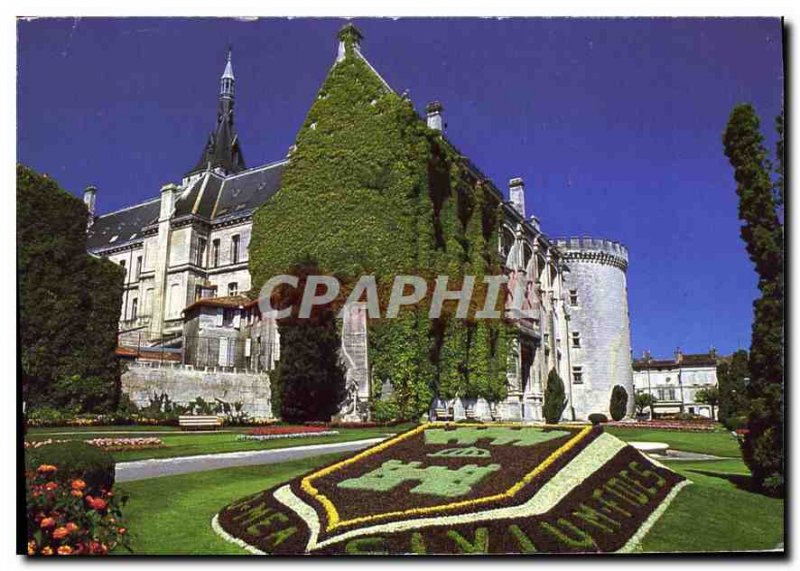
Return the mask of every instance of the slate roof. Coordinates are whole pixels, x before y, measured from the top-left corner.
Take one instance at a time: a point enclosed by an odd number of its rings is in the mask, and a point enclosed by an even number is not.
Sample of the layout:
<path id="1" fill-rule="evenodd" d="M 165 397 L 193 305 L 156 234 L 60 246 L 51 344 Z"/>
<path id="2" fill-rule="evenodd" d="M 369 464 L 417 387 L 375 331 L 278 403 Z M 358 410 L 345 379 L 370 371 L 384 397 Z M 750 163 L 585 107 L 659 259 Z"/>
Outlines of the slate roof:
<path id="1" fill-rule="evenodd" d="M 633 369 L 637 371 L 646 370 L 668 369 L 682 367 L 717 366 L 717 358 L 713 355 L 709 353 L 703 354 L 683 354 L 680 362 L 674 359 L 652 359 L 648 360 L 643 358 L 633 360 Z"/>
<path id="2" fill-rule="evenodd" d="M 87 237 L 87 249 L 92 250 L 119 246 L 140 239 L 143 228 L 156 222 L 158 218 L 160 209 L 160 199 L 152 199 L 151 200 L 117 211 L 98 217 L 91 227 Z"/>
<path id="3" fill-rule="evenodd" d="M 258 167 L 224 178 L 210 172 L 201 177 L 176 199 L 174 219 L 189 216 L 194 216 L 211 223 L 247 216 L 264 203 L 280 188 L 281 178 L 287 161 L 283 160 Z M 156 223 L 160 212 L 160 199 L 156 198 L 133 206 L 98 217 L 90 228 L 87 239 L 87 248 L 91 251 L 104 250 L 140 240 L 144 229 Z"/>

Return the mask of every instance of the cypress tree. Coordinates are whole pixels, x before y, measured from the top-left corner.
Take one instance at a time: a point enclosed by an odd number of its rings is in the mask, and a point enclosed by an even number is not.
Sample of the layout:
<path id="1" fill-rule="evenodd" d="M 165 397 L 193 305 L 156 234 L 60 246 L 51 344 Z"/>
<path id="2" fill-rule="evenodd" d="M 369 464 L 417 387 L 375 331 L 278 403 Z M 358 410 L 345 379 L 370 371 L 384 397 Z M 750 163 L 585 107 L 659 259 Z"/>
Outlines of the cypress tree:
<path id="1" fill-rule="evenodd" d="M 555 424 L 559 422 L 567 403 L 564 384 L 562 380 L 555 369 L 551 369 L 547 379 L 547 384 L 545 390 L 543 408 L 543 412 L 545 419 L 548 424 Z"/>
<path id="2" fill-rule="evenodd" d="M 625 417 L 627 406 L 629 396 L 625 388 L 620 385 L 615 385 L 612 390 L 610 402 L 610 415 L 614 421 L 618 421 Z"/>
<path id="3" fill-rule="evenodd" d="M 750 382 L 748 387 L 749 411 L 747 425 L 748 432 L 743 443 L 743 456 L 752 474 L 755 488 L 778 494 L 782 493 L 784 485 L 783 446 L 784 437 L 783 400 L 783 308 L 784 300 L 783 251 L 783 229 L 776 210 L 776 186 L 770 176 L 769 160 L 759 128 L 759 119 L 753 107 L 748 104 L 735 106 L 730 116 L 723 138 L 725 153 L 733 167 L 739 199 L 739 217 L 742 221 L 741 236 L 759 277 L 758 284 L 761 295 L 754 303 L 750 358 Z M 779 157 L 780 169 L 783 157 Z"/>

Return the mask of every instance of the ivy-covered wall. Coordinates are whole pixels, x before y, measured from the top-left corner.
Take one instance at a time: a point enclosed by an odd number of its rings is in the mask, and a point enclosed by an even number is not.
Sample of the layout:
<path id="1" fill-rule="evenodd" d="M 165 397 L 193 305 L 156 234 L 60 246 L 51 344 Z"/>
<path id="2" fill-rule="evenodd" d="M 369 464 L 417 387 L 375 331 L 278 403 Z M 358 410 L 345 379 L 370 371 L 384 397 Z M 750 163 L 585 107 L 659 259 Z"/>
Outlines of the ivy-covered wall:
<path id="1" fill-rule="evenodd" d="M 313 257 L 324 271 L 355 280 L 364 273 L 376 274 L 381 292 L 387 292 L 395 275 L 412 274 L 427 277 L 431 296 L 435 275 L 448 274 L 452 290 L 466 273 L 476 276 L 476 292 L 485 274 L 500 274 L 501 262 L 496 251 L 501 205 L 496 195 L 466 167 L 466 163 L 438 131 L 429 129 L 408 100 L 389 90 L 354 49 L 355 34 L 349 26 L 341 34 L 347 55 L 331 69 L 297 136 L 296 147 L 283 175 L 282 188 L 255 214 L 250 251 L 250 269 L 256 291 L 271 277 L 283 273 L 302 257 Z M 505 397 L 509 325 L 498 320 L 457 319 L 445 312 L 440 320 L 428 320 L 426 305 L 402 309 L 398 318 L 369 320 L 369 355 L 375 387 L 388 378 L 393 384 L 393 398 L 401 418 L 416 418 L 427 410 L 433 396 L 482 396 L 495 403 Z"/>

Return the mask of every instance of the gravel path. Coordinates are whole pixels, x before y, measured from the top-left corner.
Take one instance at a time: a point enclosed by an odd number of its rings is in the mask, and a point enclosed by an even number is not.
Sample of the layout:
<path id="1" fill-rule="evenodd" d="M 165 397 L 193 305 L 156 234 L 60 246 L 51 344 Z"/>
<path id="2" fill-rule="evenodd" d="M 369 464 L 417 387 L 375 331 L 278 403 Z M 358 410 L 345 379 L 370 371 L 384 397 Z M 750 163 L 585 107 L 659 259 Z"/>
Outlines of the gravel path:
<path id="1" fill-rule="evenodd" d="M 374 438 L 354 441 L 265 450 L 248 451 L 135 461 L 118 463 L 116 467 L 116 482 L 122 482 L 212 470 L 231 467 L 260 465 L 277 463 L 331 453 L 342 452 L 352 452 L 360 450 L 383 441 L 386 438 Z"/>

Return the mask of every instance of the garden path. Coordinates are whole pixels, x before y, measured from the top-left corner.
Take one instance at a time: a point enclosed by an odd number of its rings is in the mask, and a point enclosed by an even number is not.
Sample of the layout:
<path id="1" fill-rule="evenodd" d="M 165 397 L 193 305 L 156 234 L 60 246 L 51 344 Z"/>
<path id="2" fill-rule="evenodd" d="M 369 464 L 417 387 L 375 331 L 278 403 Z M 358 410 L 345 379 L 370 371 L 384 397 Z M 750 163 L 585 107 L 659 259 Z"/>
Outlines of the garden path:
<path id="1" fill-rule="evenodd" d="M 265 450 L 245 451 L 204 455 L 145 460 L 116 463 L 116 482 L 125 482 L 157 477 L 207 471 L 223 468 L 279 463 L 324 454 L 340 452 L 353 452 L 381 442 L 385 438 L 373 438 L 354 441 Z"/>

